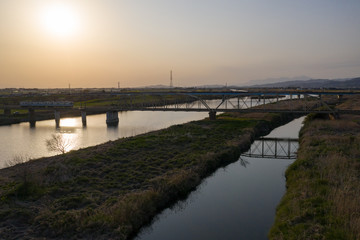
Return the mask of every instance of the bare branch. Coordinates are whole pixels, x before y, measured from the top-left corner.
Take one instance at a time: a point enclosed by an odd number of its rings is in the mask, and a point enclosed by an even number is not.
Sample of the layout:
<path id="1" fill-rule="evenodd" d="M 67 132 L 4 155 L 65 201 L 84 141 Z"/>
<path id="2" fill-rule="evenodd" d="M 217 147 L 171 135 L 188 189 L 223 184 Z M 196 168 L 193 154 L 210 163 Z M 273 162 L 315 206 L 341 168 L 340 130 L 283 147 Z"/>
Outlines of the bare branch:
<path id="1" fill-rule="evenodd" d="M 46 140 L 46 145 L 48 150 L 50 151 L 59 152 L 62 154 L 66 153 L 66 152 L 72 144 L 72 143 L 70 140 L 66 139 L 60 134 L 52 134 L 51 138 Z"/>

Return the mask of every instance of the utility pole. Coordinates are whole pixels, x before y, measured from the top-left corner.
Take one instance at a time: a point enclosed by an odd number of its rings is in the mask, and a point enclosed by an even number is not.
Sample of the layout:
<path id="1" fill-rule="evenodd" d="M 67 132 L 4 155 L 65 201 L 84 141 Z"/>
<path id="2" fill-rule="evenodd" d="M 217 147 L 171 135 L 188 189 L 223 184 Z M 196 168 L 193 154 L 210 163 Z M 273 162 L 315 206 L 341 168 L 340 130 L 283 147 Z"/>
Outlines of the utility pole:
<path id="1" fill-rule="evenodd" d="M 173 86 L 172 74 L 172 70 L 170 70 L 170 88 L 174 87 Z"/>

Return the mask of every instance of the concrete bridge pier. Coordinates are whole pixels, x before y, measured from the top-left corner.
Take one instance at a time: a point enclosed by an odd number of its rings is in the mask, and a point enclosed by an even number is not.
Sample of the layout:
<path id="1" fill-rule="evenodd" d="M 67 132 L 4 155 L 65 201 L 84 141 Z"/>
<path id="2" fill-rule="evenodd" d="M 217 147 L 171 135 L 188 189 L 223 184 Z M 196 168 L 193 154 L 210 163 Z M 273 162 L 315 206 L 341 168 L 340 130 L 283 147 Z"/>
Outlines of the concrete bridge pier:
<path id="1" fill-rule="evenodd" d="M 106 114 L 106 124 L 109 126 L 117 126 L 119 122 L 118 113 L 117 111 L 111 110 L 113 111 L 108 111 Z"/>
<path id="2" fill-rule="evenodd" d="M 86 115 L 86 111 L 81 111 L 82 123 L 83 127 L 86 127 L 87 123 Z"/>
<path id="3" fill-rule="evenodd" d="M 55 110 L 54 114 L 55 118 L 56 128 L 59 128 L 60 126 L 60 111 L 56 110 Z"/>
<path id="4" fill-rule="evenodd" d="M 216 120 L 216 111 L 215 110 L 211 110 L 209 113 L 209 119 L 212 120 Z"/>
<path id="5" fill-rule="evenodd" d="M 36 123 L 36 119 L 35 110 L 33 109 L 28 109 L 29 117 L 29 123 L 31 128 L 35 127 Z"/>

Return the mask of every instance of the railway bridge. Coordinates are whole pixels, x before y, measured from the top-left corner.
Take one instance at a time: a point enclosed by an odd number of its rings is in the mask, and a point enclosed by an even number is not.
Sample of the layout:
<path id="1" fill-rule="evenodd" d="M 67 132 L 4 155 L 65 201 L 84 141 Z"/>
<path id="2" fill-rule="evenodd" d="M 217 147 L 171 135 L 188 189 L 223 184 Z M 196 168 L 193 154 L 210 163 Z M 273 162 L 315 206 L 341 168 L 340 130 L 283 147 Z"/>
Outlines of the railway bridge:
<path id="1" fill-rule="evenodd" d="M 98 111 L 107 113 L 107 117 L 106 121 L 108 125 L 117 125 L 119 121 L 118 116 L 118 111 L 171 111 L 200 112 L 208 112 L 210 120 L 215 120 L 217 112 L 238 112 L 242 113 L 257 112 L 288 113 L 296 113 L 300 114 L 319 113 L 329 114 L 336 118 L 341 114 L 360 114 L 360 110 L 341 109 L 330 107 L 339 102 L 345 96 L 359 96 L 360 92 L 350 91 L 255 91 L 251 92 L 239 91 L 212 91 L 202 92 L 198 91 L 184 92 L 166 91 L 168 92 L 128 92 L 106 93 L 119 100 L 114 101 L 110 104 L 106 106 L 86 106 L 85 104 L 77 108 L 81 114 L 83 125 L 86 126 L 86 115 L 87 111 Z M 64 102 L 22 102 L 17 106 L 4 106 L 4 114 L 9 114 L 10 109 L 25 108 L 29 109 L 29 119 L 30 125 L 35 125 L 36 119 L 35 109 L 54 109 L 56 126 L 59 127 L 60 123 L 60 109 L 75 109 L 73 102 Z M 151 101 L 155 98 L 158 101 Z"/>

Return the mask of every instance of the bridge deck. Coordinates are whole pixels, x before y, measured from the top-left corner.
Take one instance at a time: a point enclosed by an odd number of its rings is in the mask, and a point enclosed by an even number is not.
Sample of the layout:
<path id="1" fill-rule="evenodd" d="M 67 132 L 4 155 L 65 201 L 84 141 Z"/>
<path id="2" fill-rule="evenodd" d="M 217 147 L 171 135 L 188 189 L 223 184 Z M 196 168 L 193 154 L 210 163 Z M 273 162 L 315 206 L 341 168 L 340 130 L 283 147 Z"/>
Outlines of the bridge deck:
<path id="1" fill-rule="evenodd" d="M 326 110 L 306 109 L 302 110 L 282 109 L 277 109 L 255 108 L 242 109 L 232 108 L 219 108 L 215 110 L 217 111 L 215 112 L 231 112 L 248 113 L 252 112 L 267 113 L 297 113 L 301 114 L 316 113 L 322 113 L 326 114 L 336 112 L 340 114 L 355 114 L 360 115 L 360 110 L 343 110 L 339 109 L 331 110 Z M 113 109 L 117 111 L 162 111 L 185 112 L 209 112 L 209 109 L 203 108 L 168 108 L 160 107 L 156 108 L 136 107 L 131 108 L 131 107 L 127 108 L 121 107 L 117 108 L 115 107 L 111 109 Z"/>

